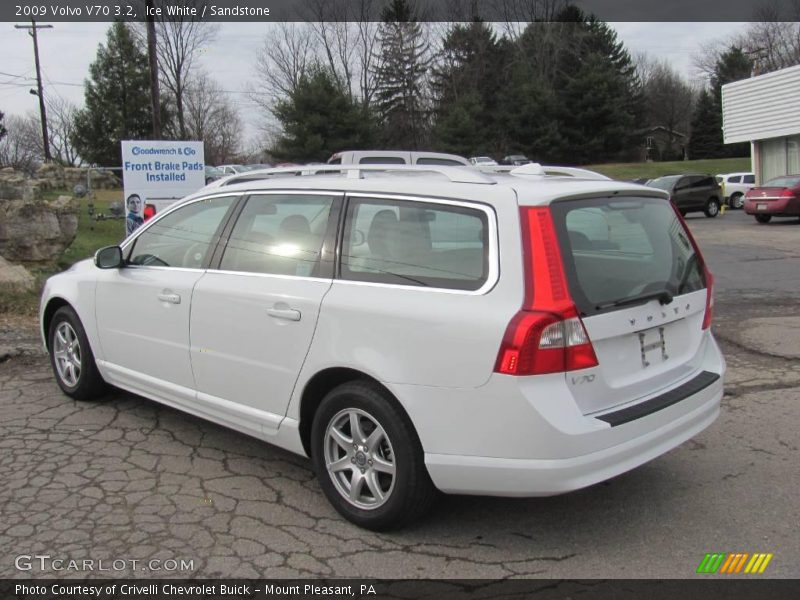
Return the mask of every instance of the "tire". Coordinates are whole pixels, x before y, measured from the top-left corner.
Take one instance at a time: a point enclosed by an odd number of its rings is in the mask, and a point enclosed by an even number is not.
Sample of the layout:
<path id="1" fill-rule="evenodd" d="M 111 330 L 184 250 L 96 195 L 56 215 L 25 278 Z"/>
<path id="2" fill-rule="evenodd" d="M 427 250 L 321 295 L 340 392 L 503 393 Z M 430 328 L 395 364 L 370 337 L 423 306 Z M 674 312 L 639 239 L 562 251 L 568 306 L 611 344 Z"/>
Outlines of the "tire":
<path id="1" fill-rule="evenodd" d="M 430 509 L 438 494 L 427 472 L 420 441 L 411 423 L 394 398 L 376 384 L 364 381 L 353 381 L 338 386 L 326 395 L 315 414 L 312 429 L 312 459 L 322 491 L 336 510 L 349 521 L 364 528 L 377 531 L 398 528 L 420 518 Z M 352 425 L 355 419 L 361 432 L 356 443 Z M 339 469 L 330 469 L 335 464 Z"/>
<path id="2" fill-rule="evenodd" d="M 756 214 L 755 218 L 758 223 L 764 224 L 769 223 L 772 218 L 772 215 L 760 214 Z"/>
<path id="3" fill-rule="evenodd" d="M 729 200 L 729 205 L 731 209 L 742 209 L 744 205 L 744 199 L 742 193 L 737 192 L 737 193 L 732 194 Z"/>
<path id="4" fill-rule="evenodd" d="M 705 217 L 713 218 L 717 217 L 720 211 L 720 204 L 717 198 L 712 197 L 707 201 L 703 212 L 707 216 Z"/>
<path id="5" fill-rule="evenodd" d="M 106 391 L 106 385 L 99 373 L 84 329 L 75 311 L 70 306 L 63 306 L 57 310 L 51 321 L 48 332 L 48 344 L 51 363 L 58 385 L 65 394 L 78 400 L 95 400 L 101 398 Z"/>

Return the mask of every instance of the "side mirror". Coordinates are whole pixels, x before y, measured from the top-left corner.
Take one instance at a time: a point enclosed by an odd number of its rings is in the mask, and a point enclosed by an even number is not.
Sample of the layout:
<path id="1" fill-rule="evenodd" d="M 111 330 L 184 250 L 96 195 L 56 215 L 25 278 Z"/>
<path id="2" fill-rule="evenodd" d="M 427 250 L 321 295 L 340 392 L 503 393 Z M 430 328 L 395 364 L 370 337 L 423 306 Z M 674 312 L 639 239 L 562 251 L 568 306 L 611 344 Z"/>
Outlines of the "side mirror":
<path id="1" fill-rule="evenodd" d="M 118 246 L 109 246 L 98 250 L 95 254 L 94 258 L 94 262 L 97 267 L 101 269 L 113 269 L 123 267 L 123 260 L 122 249 Z"/>

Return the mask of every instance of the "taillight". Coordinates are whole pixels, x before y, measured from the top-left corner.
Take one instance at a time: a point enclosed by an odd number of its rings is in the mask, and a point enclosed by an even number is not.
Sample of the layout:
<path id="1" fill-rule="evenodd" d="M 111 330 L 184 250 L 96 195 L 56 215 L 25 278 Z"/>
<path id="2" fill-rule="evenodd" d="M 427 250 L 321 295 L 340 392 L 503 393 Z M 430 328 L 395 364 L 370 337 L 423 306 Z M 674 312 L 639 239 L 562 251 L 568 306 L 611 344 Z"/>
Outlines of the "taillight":
<path id="1" fill-rule="evenodd" d="M 713 290 L 714 284 L 714 277 L 705 265 L 703 266 L 704 278 L 707 288 L 706 304 L 702 328 L 704 330 L 708 329 L 711 324 L 713 316 L 714 298 Z"/>
<path id="2" fill-rule="evenodd" d="M 683 217 L 680 213 L 677 208 L 673 206 L 677 218 L 682 225 L 683 229 L 693 248 L 698 258 L 699 263 L 702 267 L 704 282 L 706 286 L 706 303 L 702 327 L 703 330 L 709 329 L 713 316 L 714 296 L 713 298 L 714 277 L 708 268 L 700 251 L 699 247 Z"/>
<path id="3" fill-rule="evenodd" d="M 148 220 L 155 216 L 156 212 L 156 206 L 148 203 L 144 205 L 143 217 L 144 221 Z"/>
<path id="4" fill-rule="evenodd" d="M 498 355 L 495 367 L 495 372 L 511 375 L 530 375 L 570 371 L 597 366 L 598 362 L 590 340 L 569 293 L 557 238 L 549 209 L 545 207 L 523 207 L 520 212 L 522 226 L 525 279 L 525 297 L 522 308 L 508 324 Z"/>

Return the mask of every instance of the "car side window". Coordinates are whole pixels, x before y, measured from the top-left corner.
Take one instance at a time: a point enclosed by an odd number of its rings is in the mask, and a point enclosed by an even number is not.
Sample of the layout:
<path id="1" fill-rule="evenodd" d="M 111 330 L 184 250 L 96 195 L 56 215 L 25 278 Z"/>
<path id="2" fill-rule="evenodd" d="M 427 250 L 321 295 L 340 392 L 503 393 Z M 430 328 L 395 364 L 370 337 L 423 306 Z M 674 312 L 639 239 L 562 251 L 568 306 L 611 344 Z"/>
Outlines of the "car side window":
<path id="1" fill-rule="evenodd" d="M 729 183 L 739 183 L 741 180 L 741 176 L 732 176 L 727 179 L 728 184 Z"/>
<path id="2" fill-rule="evenodd" d="M 235 224 L 221 260 L 220 269 L 231 271 L 298 276 L 319 276 L 322 249 L 329 222 L 330 213 L 335 197 L 326 195 L 278 194 L 266 194 L 250 196 Z"/>
<path id="3" fill-rule="evenodd" d="M 743 178 L 743 183 L 748 184 L 754 184 L 755 182 L 755 176 L 753 175 L 745 175 Z"/>
<path id="4" fill-rule="evenodd" d="M 416 162 L 417 165 L 424 165 L 447 166 L 465 166 L 464 164 L 458 161 L 450 159 L 431 157 L 419 157 Z"/>
<path id="5" fill-rule="evenodd" d="M 364 157 L 359 160 L 359 164 L 371 165 L 392 164 L 406 164 L 406 160 L 401 157 L 390 157 L 368 156 L 369 157 Z"/>
<path id="6" fill-rule="evenodd" d="M 346 216 L 340 275 L 346 280 L 463 290 L 477 290 L 487 281 L 489 269 L 488 217 L 484 211 L 461 206 L 411 201 L 375 199 L 351 199 Z"/>
<path id="7" fill-rule="evenodd" d="M 236 199 L 233 195 L 200 200 L 177 209 L 154 222 L 135 239 L 128 255 L 127 263 L 132 265 L 186 268 L 203 268 L 216 244 L 226 216 Z"/>

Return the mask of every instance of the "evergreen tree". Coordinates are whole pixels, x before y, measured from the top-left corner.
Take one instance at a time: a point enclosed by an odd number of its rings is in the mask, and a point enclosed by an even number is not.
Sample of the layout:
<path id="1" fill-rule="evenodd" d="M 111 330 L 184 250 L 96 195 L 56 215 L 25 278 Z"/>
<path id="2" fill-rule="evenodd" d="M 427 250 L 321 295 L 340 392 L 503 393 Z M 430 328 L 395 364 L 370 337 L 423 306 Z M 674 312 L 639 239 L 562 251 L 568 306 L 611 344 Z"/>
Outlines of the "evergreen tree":
<path id="1" fill-rule="evenodd" d="M 469 24 L 456 24 L 448 32 L 444 40 L 438 66 L 433 69 L 431 85 L 434 97 L 434 122 L 432 134 L 436 148 L 465 155 L 499 152 L 497 130 L 499 116 L 498 105 L 498 93 L 504 83 L 503 77 L 508 62 L 504 44 L 499 43 L 492 29 L 482 22 L 478 21 Z"/>
<path id="2" fill-rule="evenodd" d="M 375 71 L 376 81 L 375 97 L 385 147 L 416 149 L 424 144 L 427 132 L 428 111 L 424 97 L 425 78 L 430 63 L 429 48 L 413 9 L 408 0 L 394 0 L 383 9 L 382 22 L 378 34 L 379 55 Z"/>
<path id="3" fill-rule="evenodd" d="M 314 68 L 310 73 L 302 76 L 296 88 L 286 100 L 278 103 L 274 113 L 283 126 L 283 131 L 272 153 L 285 159 L 299 162 L 327 160 L 334 152 L 350 149 L 370 147 L 374 136 L 374 120 L 371 114 L 360 104 L 353 100 L 339 80 L 328 69 Z"/>
<path id="4" fill-rule="evenodd" d="M 718 120 L 720 128 L 718 134 L 720 140 L 721 150 L 719 156 L 740 157 L 750 155 L 750 144 L 746 142 L 736 144 L 722 145 L 723 134 L 721 117 L 722 113 L 722 85 L 751 77 L 753 62 L 743 51 L 741 47 L 731 46 L 726 52 L 722 53 L 716 63 L 714 72 L 711 78 L 711 85 L 716 109 L 720 116 Z"/>
<path id="5" fill-rule="evenodd" d="M 719 158 L 723 152 L 721 132 L 721 114 L 717 104 L 709 91 L 703 90 L 698 97 L 691 123 L 691 135 L 688 147 L 689 159 Z"/>
<path id="6" fill-rule="evenodd" d="M 147 58 L 138 48 L 127 24 L 118 21 L 112 24 L 108 32 L 106 44 L 99 47 L 96 59 L 90 67 L 90 75 L 85 84 L 85 108 L 76 114 L 73 143 L 84 161 L 103 166 L 119 166 L 121 162 L 121 140 L 132 139 L 146 139 L 151 133 L 151 109 L 149 91 L 149 70 Z"/>

